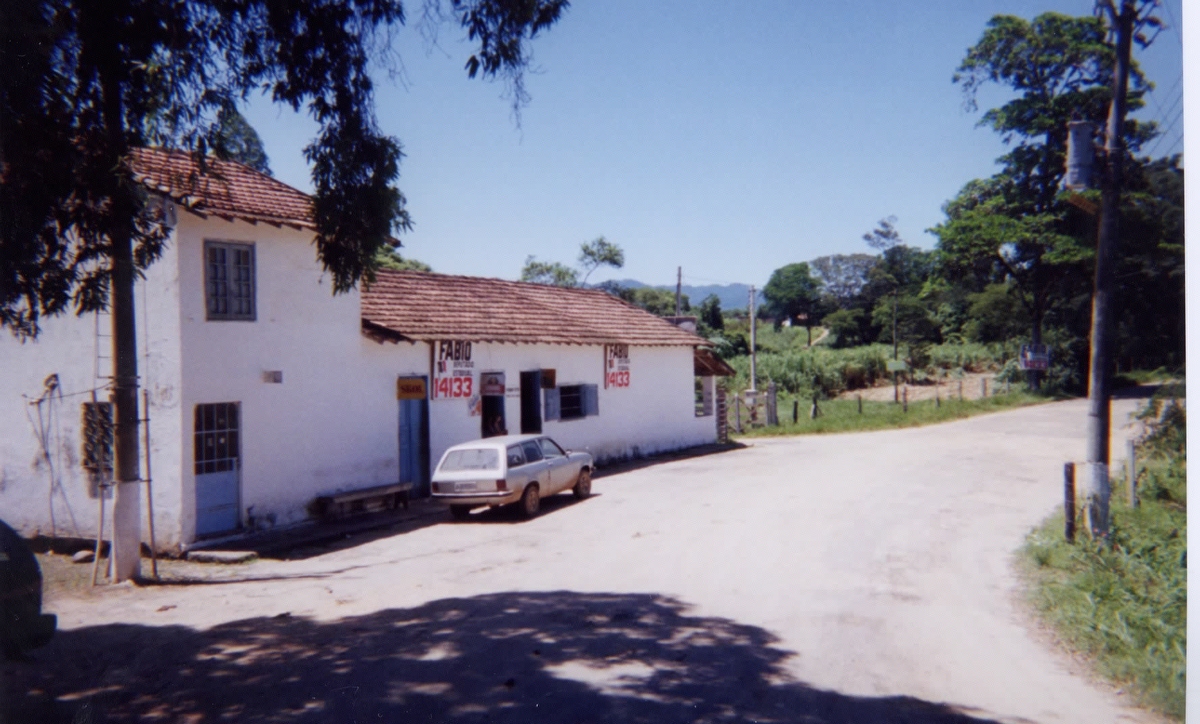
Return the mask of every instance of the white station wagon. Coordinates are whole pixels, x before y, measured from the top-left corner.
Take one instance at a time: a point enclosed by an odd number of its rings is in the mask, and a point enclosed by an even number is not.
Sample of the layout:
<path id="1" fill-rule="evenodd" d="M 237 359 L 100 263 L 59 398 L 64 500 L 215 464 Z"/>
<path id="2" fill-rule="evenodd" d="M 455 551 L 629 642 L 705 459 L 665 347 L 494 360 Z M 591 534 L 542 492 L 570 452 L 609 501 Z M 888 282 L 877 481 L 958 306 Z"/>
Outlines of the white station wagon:
<path id="1" fill-rule="evenodd" d="M 431 498 L 448 503 L 454 518 L 465 519 L 473 507 L 503 505 L 520 502 L 519 510 L 527 518 L 537 515 L 541 498 L 571 489 L 576 498 L 583 499 L 590 495 L 593 458 L 589 452 L 567 452 L 551 439 L 541 435 L 510 435 L 481 439 L 453 446 L 443 455 L 432 478 Z"/>

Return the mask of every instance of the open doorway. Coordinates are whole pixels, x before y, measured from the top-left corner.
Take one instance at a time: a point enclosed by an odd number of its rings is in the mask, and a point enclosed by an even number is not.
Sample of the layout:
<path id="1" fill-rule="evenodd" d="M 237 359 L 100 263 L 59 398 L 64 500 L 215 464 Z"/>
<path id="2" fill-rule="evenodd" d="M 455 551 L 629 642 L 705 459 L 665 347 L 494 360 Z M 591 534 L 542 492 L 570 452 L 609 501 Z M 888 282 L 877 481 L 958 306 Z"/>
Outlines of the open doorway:
<path id="1" fill-rule="evenodd" d="M 521 434 L 540 434 L 542 430 L 541 385 L 541 370 L 520 372 L 521 418 Z"/>
<path id="2" fill-rule="evenodd" d="M 492 437 L 508 434 L 505 419 L 505 398 L 501 395 L 482 395 L 482 427 L 481 431 L 482 437 Z"/>

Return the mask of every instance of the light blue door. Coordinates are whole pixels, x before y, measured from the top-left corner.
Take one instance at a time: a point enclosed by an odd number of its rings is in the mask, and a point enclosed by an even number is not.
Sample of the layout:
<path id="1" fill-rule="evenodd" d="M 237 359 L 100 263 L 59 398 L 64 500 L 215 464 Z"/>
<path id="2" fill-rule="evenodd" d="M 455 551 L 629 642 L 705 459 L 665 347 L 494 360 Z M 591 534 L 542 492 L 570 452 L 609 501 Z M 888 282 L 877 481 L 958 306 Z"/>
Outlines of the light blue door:
<path id="1" fill-rule="evenodd" d="M 399 482 L 413 483 L 411 497 L 423 497 L 429 494 L 429 459 L 428 404 L 426 399 L 400 399 L 399 404 Z"/>
<path id="2" fill-rule="evenodd" d="M 196 533 L 197 537 L 233 531 L 239 527 L 240 475 L 240 404 L 233 403 L 198 404 L 195 409 L 194 444 L 196 499 Z"/>

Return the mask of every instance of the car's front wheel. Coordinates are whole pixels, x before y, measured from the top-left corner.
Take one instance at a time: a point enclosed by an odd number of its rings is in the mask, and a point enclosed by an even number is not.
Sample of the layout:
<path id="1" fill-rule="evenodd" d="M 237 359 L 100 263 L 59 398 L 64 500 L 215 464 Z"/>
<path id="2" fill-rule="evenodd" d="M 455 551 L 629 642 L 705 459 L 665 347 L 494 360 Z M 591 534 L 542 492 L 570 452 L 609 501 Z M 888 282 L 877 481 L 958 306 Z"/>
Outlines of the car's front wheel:
<path id="1" fill-rule="evenodd" d="M 540 492 L 536 484 L 531 483 L 525 486 L 520 502 L 520 512 L 524 518 L 532 518 L 537 515 L 540 508 Z"/>
<path id="2" fill-rule="evenodd" d="M 591 489 L 591 474 L 589 469 L 582 468 L 572 491 L 575 498 L 581 500 L 586 498 L 590 495 Z"/>
<path id="3" fill-rule="evenodd" d="M 450 510 L 451 514 L 455 520 L 464 520 L 468 518 L 470 514 L 471 507 L 466 505 L 451 505 Z"/>

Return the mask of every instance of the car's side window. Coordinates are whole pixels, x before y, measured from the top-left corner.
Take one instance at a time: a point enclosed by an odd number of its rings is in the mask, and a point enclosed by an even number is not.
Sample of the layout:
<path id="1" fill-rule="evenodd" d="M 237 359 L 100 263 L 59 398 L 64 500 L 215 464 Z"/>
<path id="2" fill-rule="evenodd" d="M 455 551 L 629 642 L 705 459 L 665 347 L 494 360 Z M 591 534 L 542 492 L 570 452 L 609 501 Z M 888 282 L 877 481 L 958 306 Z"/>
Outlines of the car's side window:
<path id="1" fill-rule="evenodd" d="M 507 448 L 507 464 L 508 468 L 515 468 L 524 465 L 526 461 L 520 445 L 512 445 Z"/>
<path id="2" fill-rule="evenodd" d="M 565 453 L 554 441 L 548 438 L 540 438 L 539 443 L 543 456 L 548 459 L 553 458 L 564 457 Z"/>
<path id="3" fill-rule="evenodd" d="M 521 446 L 524 452 L 527 462 L 534 462 L 542 460 L 543 458 L 542 452 L 536 440 L 531 440 L 521 443 Z"/>

